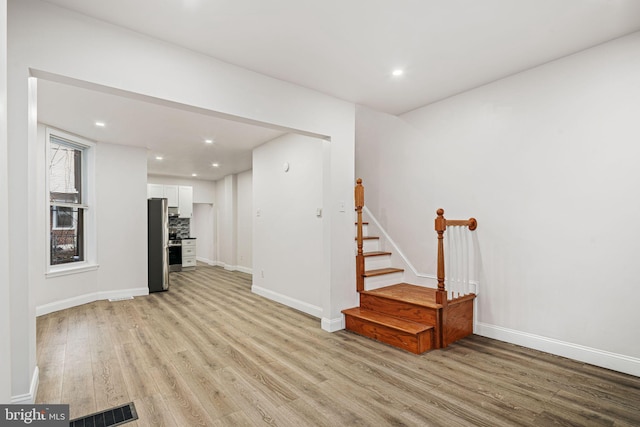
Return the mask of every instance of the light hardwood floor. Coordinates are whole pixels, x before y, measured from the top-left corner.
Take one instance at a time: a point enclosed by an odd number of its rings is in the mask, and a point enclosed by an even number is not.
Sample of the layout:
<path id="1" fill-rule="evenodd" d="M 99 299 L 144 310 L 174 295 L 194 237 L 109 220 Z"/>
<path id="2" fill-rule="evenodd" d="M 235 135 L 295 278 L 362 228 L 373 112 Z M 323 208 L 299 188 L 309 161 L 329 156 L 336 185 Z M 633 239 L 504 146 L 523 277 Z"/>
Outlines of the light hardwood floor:
<path id="1" fill-rule="evenodd" d="M 69 403 L 74 418 L 134 400 L 140 419 L 125 425 L 210 426 L 271 425 L 286 426 L 511 426 L 520 425 L 543 426 L 640 426 L 640 378 L 622 374 L 474 335 L 443 349 L 417 356 L 347 332 L 327 333 L 320 329 L 319 320 L 250 293 L 251 276 L 199 265 L 197 271 L 173 273 L 170 291 L 118 302 L 99 301 L 37 318 L 38 364 L 41 372 L 37 403 Z"/>

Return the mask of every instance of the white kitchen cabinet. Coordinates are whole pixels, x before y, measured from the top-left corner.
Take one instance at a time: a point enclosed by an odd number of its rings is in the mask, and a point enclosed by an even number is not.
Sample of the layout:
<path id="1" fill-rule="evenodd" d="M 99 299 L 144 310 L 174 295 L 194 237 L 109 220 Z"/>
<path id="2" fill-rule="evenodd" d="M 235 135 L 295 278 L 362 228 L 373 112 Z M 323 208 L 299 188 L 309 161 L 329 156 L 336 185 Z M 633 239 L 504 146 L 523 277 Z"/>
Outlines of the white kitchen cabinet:
<path id="1" fill-rule="evenodd" d="M 182 239 L 182 270 L 194 270 L 196 266 L 196 239 L 192 238 L 188 239 Z"/>
<path id="2" fill-rule="evenodd" d="M 193 211 L 193 186 L 179 186 L 178 197 L 179 195 L 179 218 L 191 218 Z"/>
<path id="3" fill-rule="evenodd" d="M 168 206 L 171 207 L 179 207 L 179 187 L 176 185 L 164 185 L 164 197 L 167 198 Z"/>
<path id="4" fill-rule="evenodd" d="M 148 198 L 163 198 L 164 196 L 164 186 L 160 184 L 148 184 Z"/>
<path id="5" fill-rule="evenodd" d="M 179 218 L 191 218 L 193 213 L 193 187 L 191 186 L 165 185 L 159 184 L 148 184 L 148 198 L 166 198 L 169 207 L 177 207 L 179 212 Z"/>

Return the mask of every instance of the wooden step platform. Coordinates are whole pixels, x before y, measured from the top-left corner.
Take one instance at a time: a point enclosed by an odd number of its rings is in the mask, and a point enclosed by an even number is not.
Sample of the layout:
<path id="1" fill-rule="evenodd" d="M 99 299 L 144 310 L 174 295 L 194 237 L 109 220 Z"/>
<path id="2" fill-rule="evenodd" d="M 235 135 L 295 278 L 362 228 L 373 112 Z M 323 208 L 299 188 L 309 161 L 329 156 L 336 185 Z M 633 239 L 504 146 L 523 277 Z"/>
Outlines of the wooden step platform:
<path id="1" fill-rule="evenodd" d="M 373 251 L 371 252 L 364 252 L 363 255 L 365 258 L 368 257 L 384 256 L 388 255 L 392 255 L 392 253 L 391 252 L 379 251 Z"/>
<path id="2" fill-rule="evenodd" d="M 388 344 L 416 354 L 420 354 L 433 348 L 434 343 L 433 330 L 433 326 L 427 325 L 365 309 L 359 307 L 343 310 L 345 316 L 346 328 L 349 330 L 359 334 Z"/>
<path id="3" fill-rule="evenodd" d="M 400 283 L 372 290 L 362 291 L 360 295 L 368 295 L 417 305 L 427 307 L 438 308 L 442 306 L 436 303 L 436 289 L 404 283 Z"/>
<path id="4" fill-rule="evenodd" d="M 360 307 L 343 310 L 346 329 L 408 351 L 418 354 L 431 349 L 446 347 L 453 342 L 473 333 L 473 302 L 475 295 L 471 294 L 448 301 L 445 305 L 436 303 L 436 289 L 402 283 L 371 290 L 360 291 Z"/>
<path id="5" fill-rule="evenodd" d="M 405 283 L 401 283 L 394 285 L 388 286 L 372 290 L 360 292 L 360 306 L 361 308 L 396 317 L 428 325 L 439 326 L 439 312 L 443 305 L 435 303 L 435 289 L 422 287 Z"/>
<path id="6" fill-rule="evenodd" d="M 382 268 L 380 269 L 368 270 L 364 272 L 364 277 L 371 277 L 395 273 L 399 273 L 404 271 L 403 269 L 395 268 Z"/>

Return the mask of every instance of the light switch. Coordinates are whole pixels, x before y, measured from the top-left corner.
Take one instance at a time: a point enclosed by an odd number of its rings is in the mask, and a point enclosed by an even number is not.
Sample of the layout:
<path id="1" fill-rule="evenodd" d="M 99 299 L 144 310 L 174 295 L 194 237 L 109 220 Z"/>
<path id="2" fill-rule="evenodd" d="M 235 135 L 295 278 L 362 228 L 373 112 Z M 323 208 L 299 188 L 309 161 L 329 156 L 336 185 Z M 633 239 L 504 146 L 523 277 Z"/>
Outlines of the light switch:
<path id="1" fill-rule="evenodd" d="M 316 216 L 318 217 L 322 217 L 322 208 L 317 208 L 316 211 Z"/>

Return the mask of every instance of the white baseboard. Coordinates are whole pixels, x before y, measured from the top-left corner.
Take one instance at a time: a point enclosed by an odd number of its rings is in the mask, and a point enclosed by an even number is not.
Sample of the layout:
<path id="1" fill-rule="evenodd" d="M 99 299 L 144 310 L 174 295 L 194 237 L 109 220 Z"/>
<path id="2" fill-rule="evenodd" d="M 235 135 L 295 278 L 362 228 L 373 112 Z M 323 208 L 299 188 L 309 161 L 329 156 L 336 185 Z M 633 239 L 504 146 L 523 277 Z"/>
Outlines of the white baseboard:
<path id="1" fill-rule="evenodd" d="M 475 326 L 475 333 L 482 336 L 507 342 L 583 362 L 624 373 L 640 377 L 640 359 L 571 343 L 492 325 L 478 322 Z"/>
<path id="2" fill-rule="evenodd" d="M 256 294 L 285 305 L 318 318 L 322 317 L 322 308 L 281 294 L 252 284 L 252 292 Z"/>
<path id="3" fill-rule="evenodd" d="M 252 275 L 253 274 L 252 269 L 252 268 L 241 266 L 236 266 L 236 270 L 244 273 Z"/>
<path id="4" fill-rule="evenodd" d="M 11 404 L 27 405 L 35 403 L 35 400 L 39 384 L 39 370 L 38 366 L 36 366 L 33 373 L 31 382 L 30 387 L 29 393 L 15 396 L 11 396 Z"/>
<path id="5" fill-rule="evenodd" d="M 139 288 L 134 288 L 118 290 L 95 292 L 45 304 L 36 307 L 36 316 L 40 316 L 73 307 L 100 300 L 109 299 L 116 299 L 133 297 L 137 296 L 148 295 L 149 293 L 148 287 L 141 287 Z"/>
<path id="6" fill-rule="evenodd" d="M 321 322 L 321 328 L 328 332 L 335 332 L 341 330 L 345 328 L 344 316 L 342 315 L 338 318 L 331 319 L 322 317 Z"/>
<path id="7" fill-rule="evenodd" d="M 229 271 L 235 271 L 236 268 L 237 267 L 229 264 L 227 264 L 221 261 L 213 261 L 211 265 L 221 267 Z"/>
<path id="8" fill-rule="evenodd" d="M 216 264 L 216 262 L 203 257 L 196 257 L 196 260 L 207 264 L 211 266 L 215 266 Z"/>
<path id="9" fill-rule="evenodd" d="M 121 290 L 107 291 L 98 292 L 98 296 L 97 300 L 127 298 L 131 297 L 148 295 L 149 291 L 148 287 L 144 287 L 140 288 L 133 288 Z"/>
<path id="10" fill-rule="evenodd" d="M 225 264 L 224 262 L 216 261 L 210 264 L 210 265 L 223 267 L 225 270 L 230 271 L 239 271 L 248 274 L 252 274 L 252 268 L 238 265 L 233 265 Z"/>

